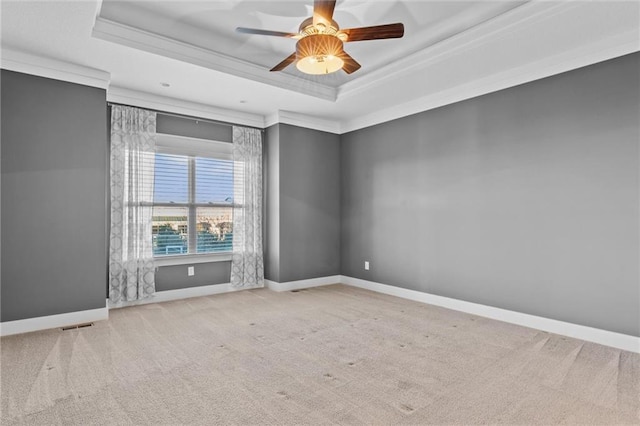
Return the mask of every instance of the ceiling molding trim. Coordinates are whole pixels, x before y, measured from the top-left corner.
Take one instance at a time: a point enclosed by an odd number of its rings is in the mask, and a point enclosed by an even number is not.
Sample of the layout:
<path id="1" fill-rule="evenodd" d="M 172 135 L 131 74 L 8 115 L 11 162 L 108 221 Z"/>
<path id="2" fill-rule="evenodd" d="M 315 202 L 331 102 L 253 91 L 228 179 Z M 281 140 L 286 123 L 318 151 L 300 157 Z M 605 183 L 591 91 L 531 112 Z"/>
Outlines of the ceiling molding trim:
<path id="1" fill-rule="evenodd" d="M 110 73 L 92 68 L 39 56 L 6 48 L 3 47 L 0 64 L 2 69 L 58 80 L 82 85 L 105 89 L 109 86 L 110 78 Z"/>
<path id="2" fill-rule="evenodd" d="M 531 1 L 457 34 L 442 41 L 368 73 L 358 78 L 343 84 L 338 89 L 338 99 L 353 96 L 367 90 L 396 81 L 404 76 L 426 69 L 432 65 L 449 59 L 459 54 L 463 51 L 485 45 L 491 37 L 500 38 L 511 28 L 533 24 L 577 6 L 575 2 L 543 2 Z"/>
<path id="3" fill-rule="evenodd" d="M 255 114 L 225 109 L 203 104 L 176 99 L 133 90 L 124 88 L 111 86 L 107 91 L 107 101 L 127 105 L 185 115 L 199 118 L 208 119 L 225 122 L 231 124 L 245 125 L 262 129 L 265 127 L 265 121 L 262 115 Z"/>
<path id="4" fill-rule="evenodd" d="M 265 128 L 267 128 L 280 123 L 279 119 L 278 112 L 265 116 Z"/>
<path id="5" fill-rule="evenodd" d="M 608 38 L 596 43 L 556 55 L 537 62 L 528 64 L 499 73 L 431 95 L 426 96 L 407 103 L 395 106 L 347 121 L 342 122 L 343 133 L 349 132 L 379 124 L 476 97 L 548 77 L 639 51 L 640 47 L 640 40 L 638 36 L 638 30 L 634 30 Z"/>
<path id="6" fill-rule="evenodd" d="M 314 117 L 312 116 L 290 111 L 279 110 L 274 114 L 267 116 L 265 120 L 265 128 L 278 123 L 293 125 L 299 127 L 337 134 L 341 134 L 341 127 L 340 122 L 332 120 Z"/>
<path id="7" fill-rule="evenodd" d="M 216 71 L 274 86 L 299 93 L 334 102 L 338 96 L 335 88 L 317 83 L 303 78 L 282 73 L 271 73 L 264 67 L 210 50 L 179 41 L 97 16 L 92 32 L 93 37 L 170 58 L 200 66 Z"/>

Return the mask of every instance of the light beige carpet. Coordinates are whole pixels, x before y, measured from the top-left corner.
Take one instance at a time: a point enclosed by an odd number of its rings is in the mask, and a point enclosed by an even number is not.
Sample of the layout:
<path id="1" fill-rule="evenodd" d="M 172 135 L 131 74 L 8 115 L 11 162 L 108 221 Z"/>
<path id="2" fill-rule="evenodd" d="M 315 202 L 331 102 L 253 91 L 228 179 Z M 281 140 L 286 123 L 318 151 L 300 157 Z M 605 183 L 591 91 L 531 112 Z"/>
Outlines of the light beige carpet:
<path id="1" fill-rule="evenodd" d="M 19 424 L 367 424 L 609 424 L 640 423 L 640 355 L 345 286 L 337 285 L 280 294 L 263 289 L 113 310 L 108 321 L 98 322 L 93 327 L 69 331 L 54 330 L 1 338 L 1 403 L 2 425 Z"/>

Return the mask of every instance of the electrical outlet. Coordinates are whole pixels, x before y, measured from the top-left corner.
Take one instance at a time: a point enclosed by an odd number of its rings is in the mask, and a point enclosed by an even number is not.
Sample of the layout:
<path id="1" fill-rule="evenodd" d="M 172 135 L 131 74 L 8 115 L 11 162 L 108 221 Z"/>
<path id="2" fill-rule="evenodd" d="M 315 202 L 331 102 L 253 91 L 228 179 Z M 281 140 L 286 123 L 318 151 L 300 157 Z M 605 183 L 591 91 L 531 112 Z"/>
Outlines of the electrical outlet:
<path id="1" fill-rule="evenodd" d="M 189 266 L 188 269 L 188 276 L 193 276 L 195 275 L 194 266 Z"/>
<path id="2" fill-rule="evenodd" d="M 370 269 L 370 265 L 369 261 L 365 261 L 364 264 L 364 268 L 365 270 L 369 270 Z"/>

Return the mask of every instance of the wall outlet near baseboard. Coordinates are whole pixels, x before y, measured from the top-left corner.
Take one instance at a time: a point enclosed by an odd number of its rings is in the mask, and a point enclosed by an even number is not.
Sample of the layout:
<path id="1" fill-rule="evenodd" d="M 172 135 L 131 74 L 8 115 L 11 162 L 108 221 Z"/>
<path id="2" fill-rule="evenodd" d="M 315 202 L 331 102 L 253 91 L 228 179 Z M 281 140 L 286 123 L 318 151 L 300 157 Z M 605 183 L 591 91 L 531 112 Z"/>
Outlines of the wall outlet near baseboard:
<path id="1" fill-rule="evenodd" d="M 195 275 L 194 266 L 189 266 L 188 269 L 188 276 L 193 276 Z"/>
<path id="2" fill-rule="evenodd" d="M 370 265 L 369 261 L 365 261 L 364 264 L 364 268 L 365 270 L 369 270 L 370 269 Z"/>

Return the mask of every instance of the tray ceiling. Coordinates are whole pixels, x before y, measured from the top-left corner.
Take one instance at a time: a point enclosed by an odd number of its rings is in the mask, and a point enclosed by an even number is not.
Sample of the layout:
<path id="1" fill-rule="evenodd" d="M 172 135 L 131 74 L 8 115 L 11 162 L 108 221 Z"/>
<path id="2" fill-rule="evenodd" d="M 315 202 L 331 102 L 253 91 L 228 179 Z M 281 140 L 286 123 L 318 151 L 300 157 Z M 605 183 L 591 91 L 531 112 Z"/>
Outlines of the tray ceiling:
<path id="1" fill-rule="evenodd" d="M 313 0 L 268 2 L 262 1 L 128 1 L 104 0 L 98 18 L 100 29 L 94 35 L 114 40 L 110 35 L 118 37 L 117 41 L 124 44 L 135 43 L 139 32 L 125 31 L 135 29 L 209 51 L 212 57 L 233 59 L 238 70 L 226 68 L 228 72 L 240 75 L 254 64 L 265 72 L 295 51 L 295 40 L 283 38 L 240 34 L 234 31 L 239 26 L 290 32 L 296 32 L 301 22 L 312 15 Z M 337 3 L 334 18 L 342 28 L 348 28 L 402 22 L 405 26 L 405 35 L 403 39 L 369 41 L 349 43 L 344 47 L 363 67 L 351 76 L 341 72 L 320 76 L 311 76 L 301 73 L 293 66 L 287 68 L 283 73 L 313 83 L 334 88 L 405 58 L 412 54 L 469 29 L 519 6 L 526 1 L 382 1 L 342 0 Z M 271 83 L 278 85 L 277 74 L 266 74 L 259 80 L 269 82 L 270 77 L 275 77 Z M 287 88 L 304 90 L 306 85 L 292 84 Z M 211 63 L 212 68 L 223 68 L 222 64 Z"/>
<path id="2" fill-rule="evenodd" d="M 1 1 L 2 68 L 87 84 L 102 79 L 109 100 L 163 110 L 259 126 L 282 122 L 341 133 L 510 87 L 640 50 L 640 3 L 636 1 L 447 1 L 412 0 L 406 1 L 338 0 L 334 17 L 343 28 L 403 21 L 406 27 L 404 39 L 348 43 L 346 49 L 364 66 L 350 77 L 341 72 L 327 76 L 300 75 L 293 66 L 284 73 L 271 73 L 267 70 L 294 50 L 294 40 L 236 34 L 234 28 L 240 26 L 291 31 L 310 13 L 312 0 L 278 2 L 229 0 L 183 1 L 46 0 L 42 1 L 5 0 Z"/>

